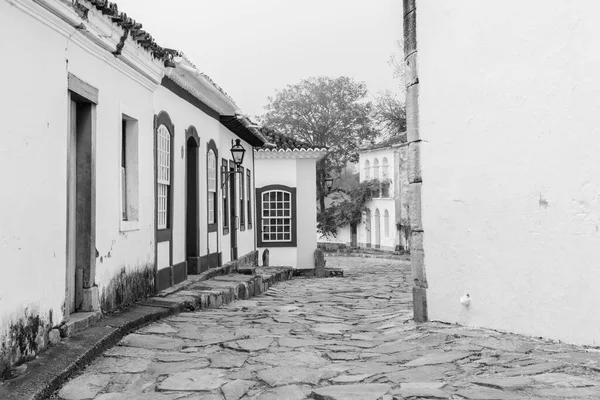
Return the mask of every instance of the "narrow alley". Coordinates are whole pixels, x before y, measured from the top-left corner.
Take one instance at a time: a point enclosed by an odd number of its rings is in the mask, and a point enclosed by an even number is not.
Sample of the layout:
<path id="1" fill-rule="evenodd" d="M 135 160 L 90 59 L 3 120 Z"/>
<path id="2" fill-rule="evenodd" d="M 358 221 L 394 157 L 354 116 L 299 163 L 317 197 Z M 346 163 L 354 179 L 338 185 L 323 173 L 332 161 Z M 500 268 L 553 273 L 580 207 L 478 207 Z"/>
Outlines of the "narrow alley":
<path id="1" fill-rule="evenodd" d="M 68 400 L 94 399 L 99 400 L 206 400 L 333 399 L 337 400 L 448 399 L 492 400 L 547 399 L 598 399 L 600 395 L 600 352 L 538 339 L 488 330 L 471 329 L 438 323 L 415 324 L 411 321 L 410 262 L 370 258 L 328 257 L 327 265 L 345 269 L 345 278 L 296 279 L 278 284 L 262 295 L 251 300 L 237 301 L 222 308 L 179 314 L 145 327 L 129 335 L 62 387 L 53 397 Z"/>

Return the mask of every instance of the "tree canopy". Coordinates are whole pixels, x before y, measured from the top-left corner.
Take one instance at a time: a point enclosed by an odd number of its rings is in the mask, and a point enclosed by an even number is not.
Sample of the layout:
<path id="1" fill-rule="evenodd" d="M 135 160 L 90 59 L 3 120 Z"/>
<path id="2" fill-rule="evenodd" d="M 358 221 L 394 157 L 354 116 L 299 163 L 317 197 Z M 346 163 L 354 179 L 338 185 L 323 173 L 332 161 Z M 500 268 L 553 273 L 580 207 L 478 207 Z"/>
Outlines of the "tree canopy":
<path id="1" fill-rule="evenodd" d="M 283 134 L 303 141 L 315 146 L 320 146 L 329 148 L 328 155 L 317 164 L 317 189 L 320 207 L 324 209 L 325 186 L 324 181 L 325 174 L 338 173 L 350 161 L 358 161 L 357 149 L 367 140 L 372 141 L 374 134 L 371 121 L 372 105 L 367 99 L 368 92 L 365 83 L 356 81 L 347 77 L 332 78 L 328 77 L 311 77 L 277 92 L 275 97 L 269 97 L 265 114 L 260 118 L 261 124 L 275 129 Z"/>

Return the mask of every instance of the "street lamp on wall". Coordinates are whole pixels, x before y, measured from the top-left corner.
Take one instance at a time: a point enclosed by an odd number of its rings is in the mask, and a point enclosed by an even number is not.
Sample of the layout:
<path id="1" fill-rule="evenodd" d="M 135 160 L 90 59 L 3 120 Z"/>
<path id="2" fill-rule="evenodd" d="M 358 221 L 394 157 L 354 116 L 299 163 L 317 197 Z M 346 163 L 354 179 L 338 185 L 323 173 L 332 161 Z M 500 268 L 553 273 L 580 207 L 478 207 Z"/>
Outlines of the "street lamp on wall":
<path id="1" fill-rule="evenodd" d="M 235 171 L 227 171 L 227 167 L 223 165 L 221 168 L 222 176 L 223 174 L 222 185 L 222 190 L 228 182 L 230 175 L 240 172 L 239 168 L 243 162 L 244 156 L 246 151 L 240 142 L 240 139 L 235 139 L 235 145 L 232 139 L 232 147 L 230 150 L 235 166 Z"/>
<path id="2" fill-rule="evenodd" d="M 239 167 L 243 162 L 244 155 L 246 150 L 244 148 L 240 143 L 240 139 L 236 139 L 234 145 L 232 140 L 232 144 L 231 153 L 236 167 Z"/>
<path id="3" fill-rule="evenodd" d="M 332 192 L 331 191 L 333 184 L 333 178 L 329 175 L 327 174 L 324 179 L 326 188 L 327 188 L 328 192 Z"/>

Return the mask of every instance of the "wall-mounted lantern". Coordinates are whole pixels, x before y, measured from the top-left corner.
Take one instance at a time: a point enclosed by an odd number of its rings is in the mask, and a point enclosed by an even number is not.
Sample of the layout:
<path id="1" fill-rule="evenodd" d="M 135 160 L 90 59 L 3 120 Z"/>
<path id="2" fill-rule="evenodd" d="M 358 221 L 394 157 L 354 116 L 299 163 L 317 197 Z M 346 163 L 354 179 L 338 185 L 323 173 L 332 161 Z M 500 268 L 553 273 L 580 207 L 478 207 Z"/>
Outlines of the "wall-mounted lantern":
<path id="1" fill-rule="evenodd" d="M 222 182 L 222 190 L 228 182 L 230 175 L 240 172 L 239 168 L 243 162 L 244 156 L 246 151 L 242 145 L 240 139 L 235 139 L 235 145 L 232 139 L 232 147 L 230 150 L 235 166 L 235 170 L 231 171 L 228 171 L 226 166 L 221 166 L 221 172 L 223 177 Z"/>
<path id="2" fill-rule="evenodd" d="M 329 193 L 331 191 L 333 184 L 333 178 L 328 174 L 327 174 L 324 179 L 325 185 Z"/>

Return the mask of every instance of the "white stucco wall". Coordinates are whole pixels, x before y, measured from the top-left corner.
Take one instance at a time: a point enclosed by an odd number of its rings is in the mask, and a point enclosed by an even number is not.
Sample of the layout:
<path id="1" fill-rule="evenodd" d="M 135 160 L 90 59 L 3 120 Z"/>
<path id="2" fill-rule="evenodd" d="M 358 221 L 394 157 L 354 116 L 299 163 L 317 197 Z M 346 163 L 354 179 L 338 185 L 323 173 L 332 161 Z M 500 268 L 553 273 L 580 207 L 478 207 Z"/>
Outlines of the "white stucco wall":
<path id="1" fill-rule="evenodd" d="M 5 1 L 0 1 L 0 32 L 3 52 L 17 58 L 20 62 L 4 63 L 1 68 L 4 95 L 0 97 L 0 108 L 5 113 L 2 122 L 3 128 L 0 137 L 0 167 L 3 171 L 5 189 L 0 196 L 0 252 L 2 263 L 2 278 L 0 282 L 0 336 L 4 335 L 10 323 L 23 316 L 27 307 L 32 314 L 40 313 L 47 321 L 49 309 L 53 311 L 55 325 L 63 319 L 61 309 L 65 296 L 66 187 L 67 77 L 64 55 L 64 36 L 42 24 Z M 20 32 L 18 40 L 5 40 L 14 36 L 14 32 Z M 41 60 L 45 60 L 43 69 L 38 67 Z M 46 160 L 42 168 L 38 160 Z M 40 92 L 39 87 L 47 88 Z"/>
<path id="2" fill-rule="evenodd" d="M 298 268 L 314 268 L 314 252 L 317 247 L 317 242 L 314 234 L 315 230 L 315 224 L 317 216 L 316 211 L 316 159 L 298 159 L 296 171 L 297 181 L 297 234 L 298 238 L 297 245 L 298 252 L 297 257 L 297 264 Z"/>
<path id="3" fill-rule="evenodd" d="M 316 158 L 297 159 L 293 158 L 271 159 L 262 159 L 257 155 L 255 160 L 256 166 L 256 189 L 269 185 L 278 184 L 296 188 L 297 220 L 296 230 L 297 238 L 297 247 L 260 247 L 261 255 L 264 248 L 268 248 L 270 255 L 270 265 L 280 265 L 291 266 L 295 268 L 314 268 L 313 254 L 317 247 L 317 240 L 315 235 L 316 227 Z M 261 218 L 257 215 L 257 225 Z"/>
<path id="4" fill-rule="evenodd" d="M 430 319 L 501 329 L 592 345 L 600 344 L 600 268 L 600 171 L 598 159 L 600 152 L 600 54 L 600 26 L 597 22 L 600 4 L 593 2 L 530 1 L 484 2 L 474 0 L 457 2 L 431 2 L 417 1 L 417 27 L 420 93 L 419 108 L 422 143 L 422 202 L 425 260 L 429 288 L 427 292 Z M 458 300 L 467 291 L 472 297 L 470 308 L 463 307 Z"/>
<path id="5" fill-rule="evenodd" d="M 223 235 L 222 223 L 223 219 L 221 188 L 222 181 L 220 171 L 222 159 L 231 160 L 231 141 L 239 138 L 218 121 L 161 85 L 156 91 L 154 97 L 154 111 L 157 115 L 160 111 L 167 111 L 175 127 L 174 160 L 174 193 L 173 202 L 174 206 L 173 215 L 173 264 L 186 260 L 186 244 L 185 240 L 186 230 L 185 214 L 186 178 L 185 173 L 187 160 L 181 149 L 186 150 L 186 130 L 191 126 L 195 127 L 200 138 L 199 157 L 199 186 L 200 200 L 199 205 L 200 227 L 200 257 L 208 254 L 207 223 L 207 191 L 206 170 L 207 144 L 210 140 L 214 140 L 218 148 L 217 170 L 218 178 L 218 230 L 219 250 L 222 254 L 222 263 L 230 262 L 231 258 L 230 235 Z M 246 226 L 245 231 L 238 231 L 238 257 L 254 250 L 254 224 L 251 230 Z M 246 152 L 242 165 L 245 169 L 253 170 L 252 147 L 242 140 L 241 144 L 245 147 Z"/>
<path id="6" fill-rule="evenodd" d="M 25 310 L 47 322 L 52 309 L 52 325 L 58 325 L 63 320 L 66 285 L 66 224 L 68 101 L 67 77 L 69 72 L 99 90 L 96 111 L 96 247 L 98 251 L 95 282 L 101 294 L 112 278 L 124 267 L 128 272 L 154 262 L 153 199 L 142 194 L 153 189 L 151 179 L 145 179 L 153 169 L 152 142 L 152 85 L 149 80 L 134 81 L 131 76 L 134 72 L 109 53 L 91 44 L 78 32 L 39 6 L 31 3 L 35 17 L 4 1 L 0 1 L 0 35 L 6 39 L 19 32 L 19 40 L 3 40 L 2 49 L 18 61 L 4 64 L 0 69 L 4 78 L 0 109 L 5 110 L 4 129 L 0 139 L 0 167 L 5 173 L 6 190 L 0 198 L 0 252 L 3 268 L 0 284 L 0 337 L 10 324 L 23 317 Z M 120 232 L 120 128 L 122 112 L 139 120 L 139 225 L 135 230 Z"/>

